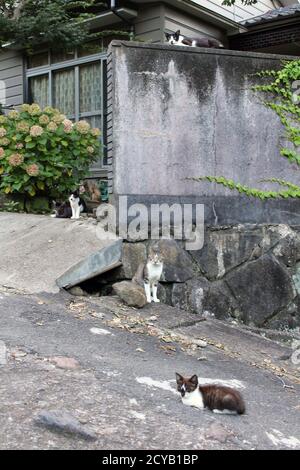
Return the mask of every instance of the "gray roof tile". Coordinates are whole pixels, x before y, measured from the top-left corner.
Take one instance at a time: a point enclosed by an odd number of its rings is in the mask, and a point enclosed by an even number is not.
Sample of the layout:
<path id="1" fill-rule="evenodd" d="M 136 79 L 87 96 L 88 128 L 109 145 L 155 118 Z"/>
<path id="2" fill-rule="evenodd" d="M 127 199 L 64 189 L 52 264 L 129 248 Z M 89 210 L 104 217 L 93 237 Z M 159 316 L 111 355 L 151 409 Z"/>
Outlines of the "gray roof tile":
<path id="1" fill-rule="evenodd" d="M 245 20 L 240 23 L 242 25 L 248 27 L 255 26 L 259 24 L 264 23 L 275 21 L 291 17 L 300 15 L 300 4 L 297 4 L 286 7 L 279 8 L 277 9 L 271 10 L 262 15 Z"/>

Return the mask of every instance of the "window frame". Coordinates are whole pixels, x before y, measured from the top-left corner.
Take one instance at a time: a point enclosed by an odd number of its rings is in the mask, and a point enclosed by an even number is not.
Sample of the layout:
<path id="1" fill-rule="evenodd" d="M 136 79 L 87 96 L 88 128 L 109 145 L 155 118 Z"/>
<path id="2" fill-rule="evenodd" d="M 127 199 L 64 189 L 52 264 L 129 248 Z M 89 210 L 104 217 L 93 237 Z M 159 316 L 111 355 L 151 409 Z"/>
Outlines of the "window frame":
<path id="1" fill-rule="evenodd" d="M 77 120 L 97 116 L 101 116 L 101 125 L 103 152 L 101 160 L 100 167 L 91 167 L 91 172 L 95 174 L 108 169 L 106 146 L 106 123 L 107 115 L 106 82 L 106 73 L 107 53 L 105 52 L 93 54 L 82 57 L 78 57 L 78 51 L 75 49 L 75 58 L 57 63 L 51 63 L 51 51 L 44 51 L 44 52 L 48 52 L 48 64 L 44 66 L 29 68 L 27 62 L 25 73 L 26 77 L 25 84 L 25 102 L 30 102 L 30 79 L 35 77 L 48 75 L 48 85 L 49 105 L 53 106 L 53 76 L 56 71 L 64 70 L 70 68 L 74 68 L 75 78 L 75 115 L 71 118 Z M 80 90 L 80 66 L 99 62 L 101 67 L 101 79 L 102 83 L 101 90 L 101 99 L 102 107 L 101 111 L 85 112 L 80 113 L 80 98 L 79 94 Z M 42 53 L 43 51 L 39 51 L 38 53 Z"/>

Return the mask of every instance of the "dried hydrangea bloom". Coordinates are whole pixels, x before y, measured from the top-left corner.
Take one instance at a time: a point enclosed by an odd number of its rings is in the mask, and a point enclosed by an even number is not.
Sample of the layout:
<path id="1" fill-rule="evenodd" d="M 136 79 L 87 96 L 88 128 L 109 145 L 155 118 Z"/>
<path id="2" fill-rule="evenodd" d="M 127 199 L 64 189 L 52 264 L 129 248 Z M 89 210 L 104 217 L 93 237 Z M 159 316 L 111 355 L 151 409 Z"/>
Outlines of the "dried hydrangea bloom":
<path id="1" fill-rule="evenodd" d="M 25 112 L 29 112 L 30 108 L 30 105 L 28 104 L 23 104 L 21 107 L 21 111 Z"/>
<path id="2" fill-rule="evenodd" d="M 30 131 L 30 135 L 33 137 L 38 137 L 42 135 L 44 131 L 42 127 L 37 125 L 35 125 L 31 127 Z"/>
<path id="3" fill-rule="evenodd" d="M 4 127 L 0 127 L 0 137 L 2 138 L 6 136 L 7 134 L 7 132 L 5 128 Z"/>
<path id="4" fill-rule="evenodd" d="M 2 115 L 0 115 L 0 124 L 5 124 L 7 121 L 8 120 L 7 117 L 6 117 Z"/>
<path id="5" fill-rule="evenodd" d="M 93 154 L 95 150 L 94 151 L 94 147 L 90 146 L 88 147 L 87 148 L 88 153 Z"/>
<path id="6" fill-rule="evenodd" d="M 48 116 L 45 114 L 44 114 L 40 116 L 39 121 L 40 124 L 45 125 L 49 124 L 50 120 Z"/>
<path id="7" fill-rule="evenodd" d="M 37 104 L 31 104 L 29 108 L 28 113 L 33 116 L 36 115 L 40 114 L 41 110 L 40 106 Z"/>
<path id="8" fill-rule="evenodd" d="M 50 132 L 54 132 L 56 131 L 58 127 L 56 123 L 52 121 L 48 124 L 47 128 Z"/>
<path id="9" fill-rule="evenodd" d="M 25 132 L 28 133 L 30 128 L 29 124 L 25 121 L 21 121 L 17 123 L 16 127 L 17 131 L 21 132 Z"/>
<path id="10" fill-rule="evenodd" d="M 39 175 L 39 169 L 38 165 L 34 164 L 27 166 L 26 171 L 29 176 L 33 176 L 34 177 Z"/>
<path id="11" fill-rule="evenodd" d="M 15 153 L 16 154 L 12 154 L 8 159 L 9 164 L 14 167 L 20 166 L 24 162 L 24 158 L 21 154 Z"/>
<path id="12" fill-rule="evenodd" d="M 24 148 L 24 147 L 23 143 L 20 143 L 16 144 L 16 149 L 18 149 L 19 150 Z"/>
<path id="13" fill-rule="evenodd" d="M 1 146 L 0 148 L 0 159 L 6 158 L 5 157 L 5 151 Z"/>
<path id="14" fill-rule="evenodd" d="M 8 117 L 11 119 L 18 119 L 19 117 L 19 112 L 15 110 L 13 110 L 8 113 Z"/>
<path id="15" fill-rule="evenodd" d="M 0 141 L 0 145 L 5 146 L 9 145 L 10 144 L 10 140 L 7 138 L 2 138 Z"/>
<path id="16" fill-rule="evenodd" d="M 96 137 L 99 137 L 101 134 L 101 132 L 99 128 L 94 128 L 91 130 L 91 134 Z"/>
<path id="17" fill-rule="evenodd" d="M 72 132 L 73 126 L 73 122 L 71 120 L 67 119 L 66 118 L 63 122 L 64 126 L 64 130 L 67 134 L 68 133 Z"/>
<path id="18" fill-rule="evenodd" d="M 90 130 L 90 125 L 87 121 L 83 120 L 76 123 L 76 127 L 77 131 L 81 134 L 88 134 Z"/>

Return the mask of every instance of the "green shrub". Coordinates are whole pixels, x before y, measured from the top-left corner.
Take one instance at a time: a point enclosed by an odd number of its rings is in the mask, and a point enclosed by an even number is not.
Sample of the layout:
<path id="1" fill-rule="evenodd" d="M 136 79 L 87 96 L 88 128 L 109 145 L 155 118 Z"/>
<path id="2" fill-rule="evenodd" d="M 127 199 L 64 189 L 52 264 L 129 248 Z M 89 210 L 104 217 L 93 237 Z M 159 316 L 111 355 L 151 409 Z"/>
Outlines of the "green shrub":
<path id="1" fill-rule="evenodd" d="M 39 195 L 53 197 L 64 196 L 76 188 L 87 175 L 92 162 L 100 157 L 99 129 L 92 129 L 87 121 L 80 121 L 74 124 L 56 109 L 47 107 L 43 110 L 36 104 L 30 105 L 24 104 L 19 111 L 12 111 L 6 116 L 0 116 L 0 192 L 8 195 L 17 193 L 32 197 Z"/>

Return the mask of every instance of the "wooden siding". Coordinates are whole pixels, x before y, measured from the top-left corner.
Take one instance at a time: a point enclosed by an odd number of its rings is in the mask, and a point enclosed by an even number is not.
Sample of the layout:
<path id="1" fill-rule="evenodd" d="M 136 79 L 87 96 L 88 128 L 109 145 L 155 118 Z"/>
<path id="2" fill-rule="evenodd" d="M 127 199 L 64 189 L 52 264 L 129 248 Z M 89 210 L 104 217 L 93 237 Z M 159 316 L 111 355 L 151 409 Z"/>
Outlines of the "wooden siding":
<path id="1" fill-rule="evenodd" d="M 167 6 L 164 11 L 164 30 L 169 32 L 178 30 L 179 29 L 184 35 L 192 37 L 202 37 L 204 36 L 216 38 L 226 43 L 226 36 L 221 29 L 198 18 L 193 17 L 185 13 Z"/>
<path id="2" fill-rule="evenodd" d="M 162 5 L 152 5 L 147 7 L 143 6 L 138 9 L 138 16 L 135 22 L 135 30 L 137 38 L 146 41 L 150 41 L 153 43 L 159 43 L 163 41 L 163 36 L 164 20 L 163 22 L 164 6 Z"/>
<path id="3" fill-rule="evenodd" d="M 20 106 L 23 102 L 23 60 L 22 55 L 15 51 L 9 50 L 5 51 L 0 51 L 0 80 L 5 81 L 6 91 L 6 105 Z"/>

